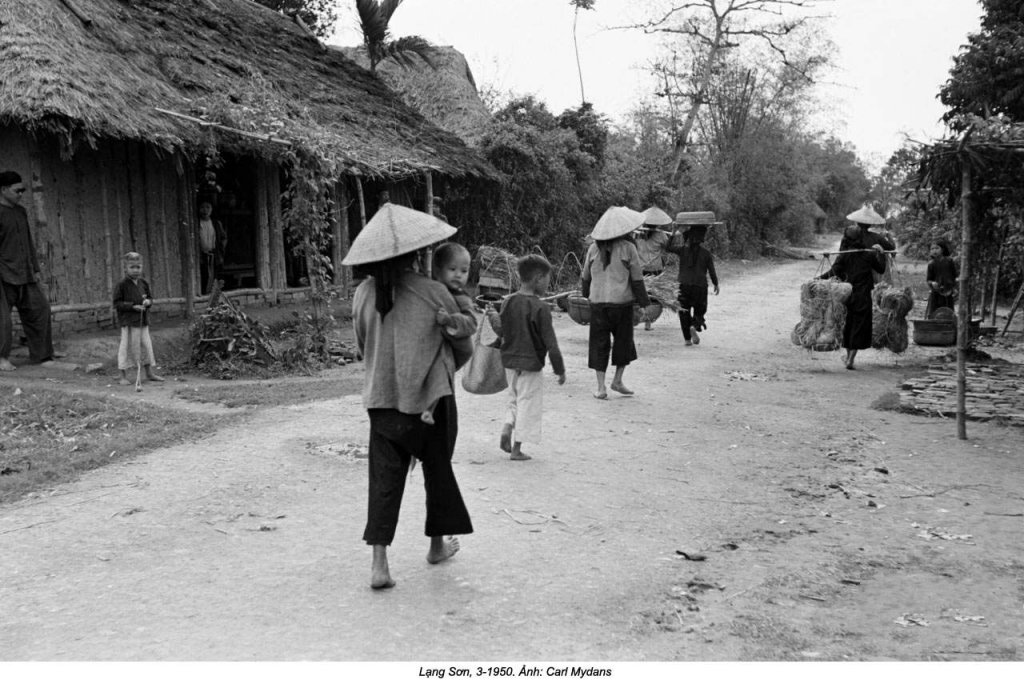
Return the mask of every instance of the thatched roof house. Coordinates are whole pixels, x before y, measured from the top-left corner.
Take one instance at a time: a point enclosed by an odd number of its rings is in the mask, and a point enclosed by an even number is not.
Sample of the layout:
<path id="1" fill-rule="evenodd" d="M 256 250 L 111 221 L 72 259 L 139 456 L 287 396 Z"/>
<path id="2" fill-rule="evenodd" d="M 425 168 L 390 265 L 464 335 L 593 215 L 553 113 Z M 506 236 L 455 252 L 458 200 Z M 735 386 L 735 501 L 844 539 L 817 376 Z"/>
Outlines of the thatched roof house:
<path id="1" fill-rule="evenodd" d="M 472 72 L 464 55 L 452 46 L 435 46 L 429 64 L 417 58 L 408 66 L 387 59 L 377 65 L 377 73 L 391 89 L 398 93 L 404 101 L 436 125 L 458 136 L 471 145 L 477 144 L 492 117 L 480 97 Z M 368 68 L 369 62 L 363 47 L 331 47 L 363 66 Z"/>
<path id="2" fill-rule="evenodd" d="M 121 274 L 119 255 L 129 249 L 141 251 L 158 294 L 183 301 L 188 309 L 197 292 L 196 203 L 215 187 L 215 214 L 230 232 L 225 267 L 229 285 L 279 292 L 297 286 L 303 264 L 294 262 L 281 225 L 281 146 L 273 131 L 295 125 L 310 131 L 340 174 L 338 208 L 332 257 L 338 262 L 352 223 L 355 229 L 375 205 L 376 191 L 404 181 L 402 196 L 424 200 L 431 174 L 449 180 L 473 181 L 492 178 L 496 172 L 458 137 L 436 126 L 400 100 L 380 79 L 320 42 L 291 20 L 250 0 L 20 0 L 0 5 L 0 166 L 20 171 L 31 188 L 26 199 L 55 309 L 103 305 Z"/>
<path id="3" fill-rule="evenodd" d="M 0 7 L 0 120 L 78 140 L 109 138 L 143 141 L 168 149 L 194 148 L 206 142 L 201 126 L 158 112 L 158 108 L 193 115 L 198 101 L 246 89 L 251 78 L 257 73 L 293 105 L 293 115 L 304 109 L 335 136 L 349 168 L 363 174 L 388 176 L 431 169 L 450 176 L 492 174 L 490 167 L 456 139 L 424 121 L 417 112 L 399 102 L 381 81 L 334 50 L 328 50 L 292 21 L 250 0 L 41 0 L 19 0 Z"/>

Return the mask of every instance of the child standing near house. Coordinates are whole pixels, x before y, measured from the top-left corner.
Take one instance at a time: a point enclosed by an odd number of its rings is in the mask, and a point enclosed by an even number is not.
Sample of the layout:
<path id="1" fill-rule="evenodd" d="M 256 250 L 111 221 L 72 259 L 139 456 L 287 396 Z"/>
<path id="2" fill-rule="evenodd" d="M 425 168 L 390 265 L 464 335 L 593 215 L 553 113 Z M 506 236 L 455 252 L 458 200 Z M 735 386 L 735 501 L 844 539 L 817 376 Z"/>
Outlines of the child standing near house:
<path id="1" fill-rule="evenodd" d="M 477 322 L 473 309 L 473 302 L 464 289 L 468 279 L 471 263 L 470 253 L 465 247 L 448 241 L 435 250 L 432 262 L 432 277 L 446 286 L 453 297 L 460 311 L 456 314 L 451 314 L 440 307 L 436 313 L 436 322 L 447 336 L 456 339 L 469 337 L 476 332 Z M 421 414 L 421 421 L 434 425 L 433 413 L 436 402 Z M 451 372 L 454 374 L 454 366 Z"/>
<path id="2" fill-rule="evenodd" d="M 149 328 L 149 319 L 152 297 L 150 285 L 142 276 L 143 266 L 142 256 L 136 252 L 128 252 L 123 258 L 125 277 L 114 290 L 113 303 L 117 314 L 121 335 L 118 353 L 118 367 L 121 373 L 120 385 L 129 385 L 128 369 L 144 367 L 146 379 L 156 382 L 164 382 L 163 378 L 153 372 L 155 360 Z"/>
<path id="3" fill-rule="evenodd" d="M 536 443 L 540 442 L 543 407 L 543 368 L 546 355 L 550 356 L 552 367 L 561 386 L 566 380 L 565 367 L 554 330 L 550 309 L 540 298 L 547 290 L 550 283 L 552 267 L 544 257 L 537 255 L 528 255 L 518 259 L 517 268 L 521 284 L 519 290 L 504 301 L 495 328 L 508 383 L 506 415 L 500 439 L 500 448 L 510 454 L 510 460 L 524 461 L 532 458 L 521 451 L 523 443 Z"/>
<path id="4" fill-rule="evenodd" d="M 930 250 L 931 259 L 927 266 L 926 279 L 930 292 L 927 304 L 925 318 L 929 320 L 938 309 L 944 308 L 954 309 L 957 282 L 959 274 L 957 262 L 950 257 L 950 250 L 945 241 L 941 240 L 932 244 Z"/>

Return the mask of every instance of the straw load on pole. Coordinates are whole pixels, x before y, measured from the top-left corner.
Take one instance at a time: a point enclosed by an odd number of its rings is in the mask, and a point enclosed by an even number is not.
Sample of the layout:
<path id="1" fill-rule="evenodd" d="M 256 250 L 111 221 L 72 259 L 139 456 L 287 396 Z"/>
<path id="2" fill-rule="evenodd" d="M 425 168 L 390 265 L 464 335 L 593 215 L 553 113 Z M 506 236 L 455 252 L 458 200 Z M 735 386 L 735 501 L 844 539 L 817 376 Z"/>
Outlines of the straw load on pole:
<path id="1" fill-rule="evenodd" d="M 846 302 L 852 293 L 852 285 L 835 279 L 813 279 L 801 285 L 801 320 L 790 333 L 793 344 L 815 351 L 831 351 L 840 348 L 846 317 Z"/>
<path id="2" fill-rule="evenodd" d="M 912 290 L 908 287 L 900 289 L 886 284 L 880 284 L 872 292 L 873 309 L 872 326 L 872 349 L 887 349 L 897 354 L 903 353 L 908 348 L 908 324 L 905 316 L 913 309 L 914 302 Z"/>

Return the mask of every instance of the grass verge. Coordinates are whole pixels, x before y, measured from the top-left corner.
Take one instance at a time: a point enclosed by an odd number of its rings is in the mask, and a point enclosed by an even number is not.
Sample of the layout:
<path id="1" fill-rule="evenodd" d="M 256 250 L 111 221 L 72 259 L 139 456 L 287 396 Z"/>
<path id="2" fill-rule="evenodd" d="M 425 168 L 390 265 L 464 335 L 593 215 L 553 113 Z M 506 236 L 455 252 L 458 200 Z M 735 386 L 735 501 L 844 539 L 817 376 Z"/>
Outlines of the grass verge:
<path id="1" fill-rule="evenodd" d="M 143 453 L 208 434 L 224 424 L 225 416 L 206 415 L 159 408 L 145 403 L 44 389 L 30 388 L 25 390 L 5 391 L 0 395 L 0 477 L 0 503 L 12 502 L 31 492 L 74 480 L 82 473 L 113 462 L 133 458 Z"/>
<path id="2" fill-rule="evenodd" d="M 270 407 L 333 399 L 362 392 L 364 372 L 347 367 L 327 371 L 328 376 L 312 378 L 293 378 L 263 381 L 227 381 L 214 385 L 190 386 L 176 389 L 173 396 L 188 401 L 219 404 L 230 408 L 251 407 Z"/>

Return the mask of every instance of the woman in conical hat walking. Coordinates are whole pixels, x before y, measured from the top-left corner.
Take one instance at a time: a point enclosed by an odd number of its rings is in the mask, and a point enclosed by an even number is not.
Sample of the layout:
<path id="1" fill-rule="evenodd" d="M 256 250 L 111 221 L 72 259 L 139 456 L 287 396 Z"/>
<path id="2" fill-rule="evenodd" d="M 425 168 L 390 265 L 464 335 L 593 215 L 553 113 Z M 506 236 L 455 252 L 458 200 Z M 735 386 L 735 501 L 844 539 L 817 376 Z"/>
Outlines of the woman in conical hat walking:
<path id="1" fill-rule="evenodd" d="M 615 366 L 615 374 L 609 387 L 622 395 L 632 395 L 633 391 L 626 387 L 623 381 L 624 370 L 637 356 L 633 335 L 633 304 L 639 304 L 645 309 L 644 318 L 649 318 L 646 309 L 651 303 L 644 285 L 639 254 L 629 235 L 644 223 L 643 213 L 624 207 L 611 207 L 601 217 L 590 235 L 594 240 L 587 251 L 582 268 L 581 286 L 583 295 L 589 299 L 591 312 L 589 335 L 588 367 L 595 371 L 597 386 L 594 398 L 607 400 L 606 374 L 609 362 Z"/>
<path id="2" fill-rule="evenodd" d="M 439 308 L 456 315 L 460 311 L 446 287 L 417 270 L 419 251 L 454 234 L 458 230 L 425 213 L 386 202 L 358 235 L 342 264 L 367 266 L 373 272 L 356 290 L 353 300 L 353 319 L 357 344 L 365 364 L 363 403 L 370 418 L 368 518 L 363 538 L 372 548 L 371 588 L 384 589 L 395 585 L 389 570 L 387 549 L 394 538 L 408 470 L 413 459 L 421 461 L 426 493 L 425 534 L 430 538 L 427 563 L 436 564 L 453 556 L 460 547 L 456 535 L 474 531 L 451 465 L 458 427 L 453 384 L 453 372 L 472 355 L 472 338 L 455 339 L 444 333 L 435 319 Z M 421 420 L 422 412 L 435 401 L 434 425 Z"/>

